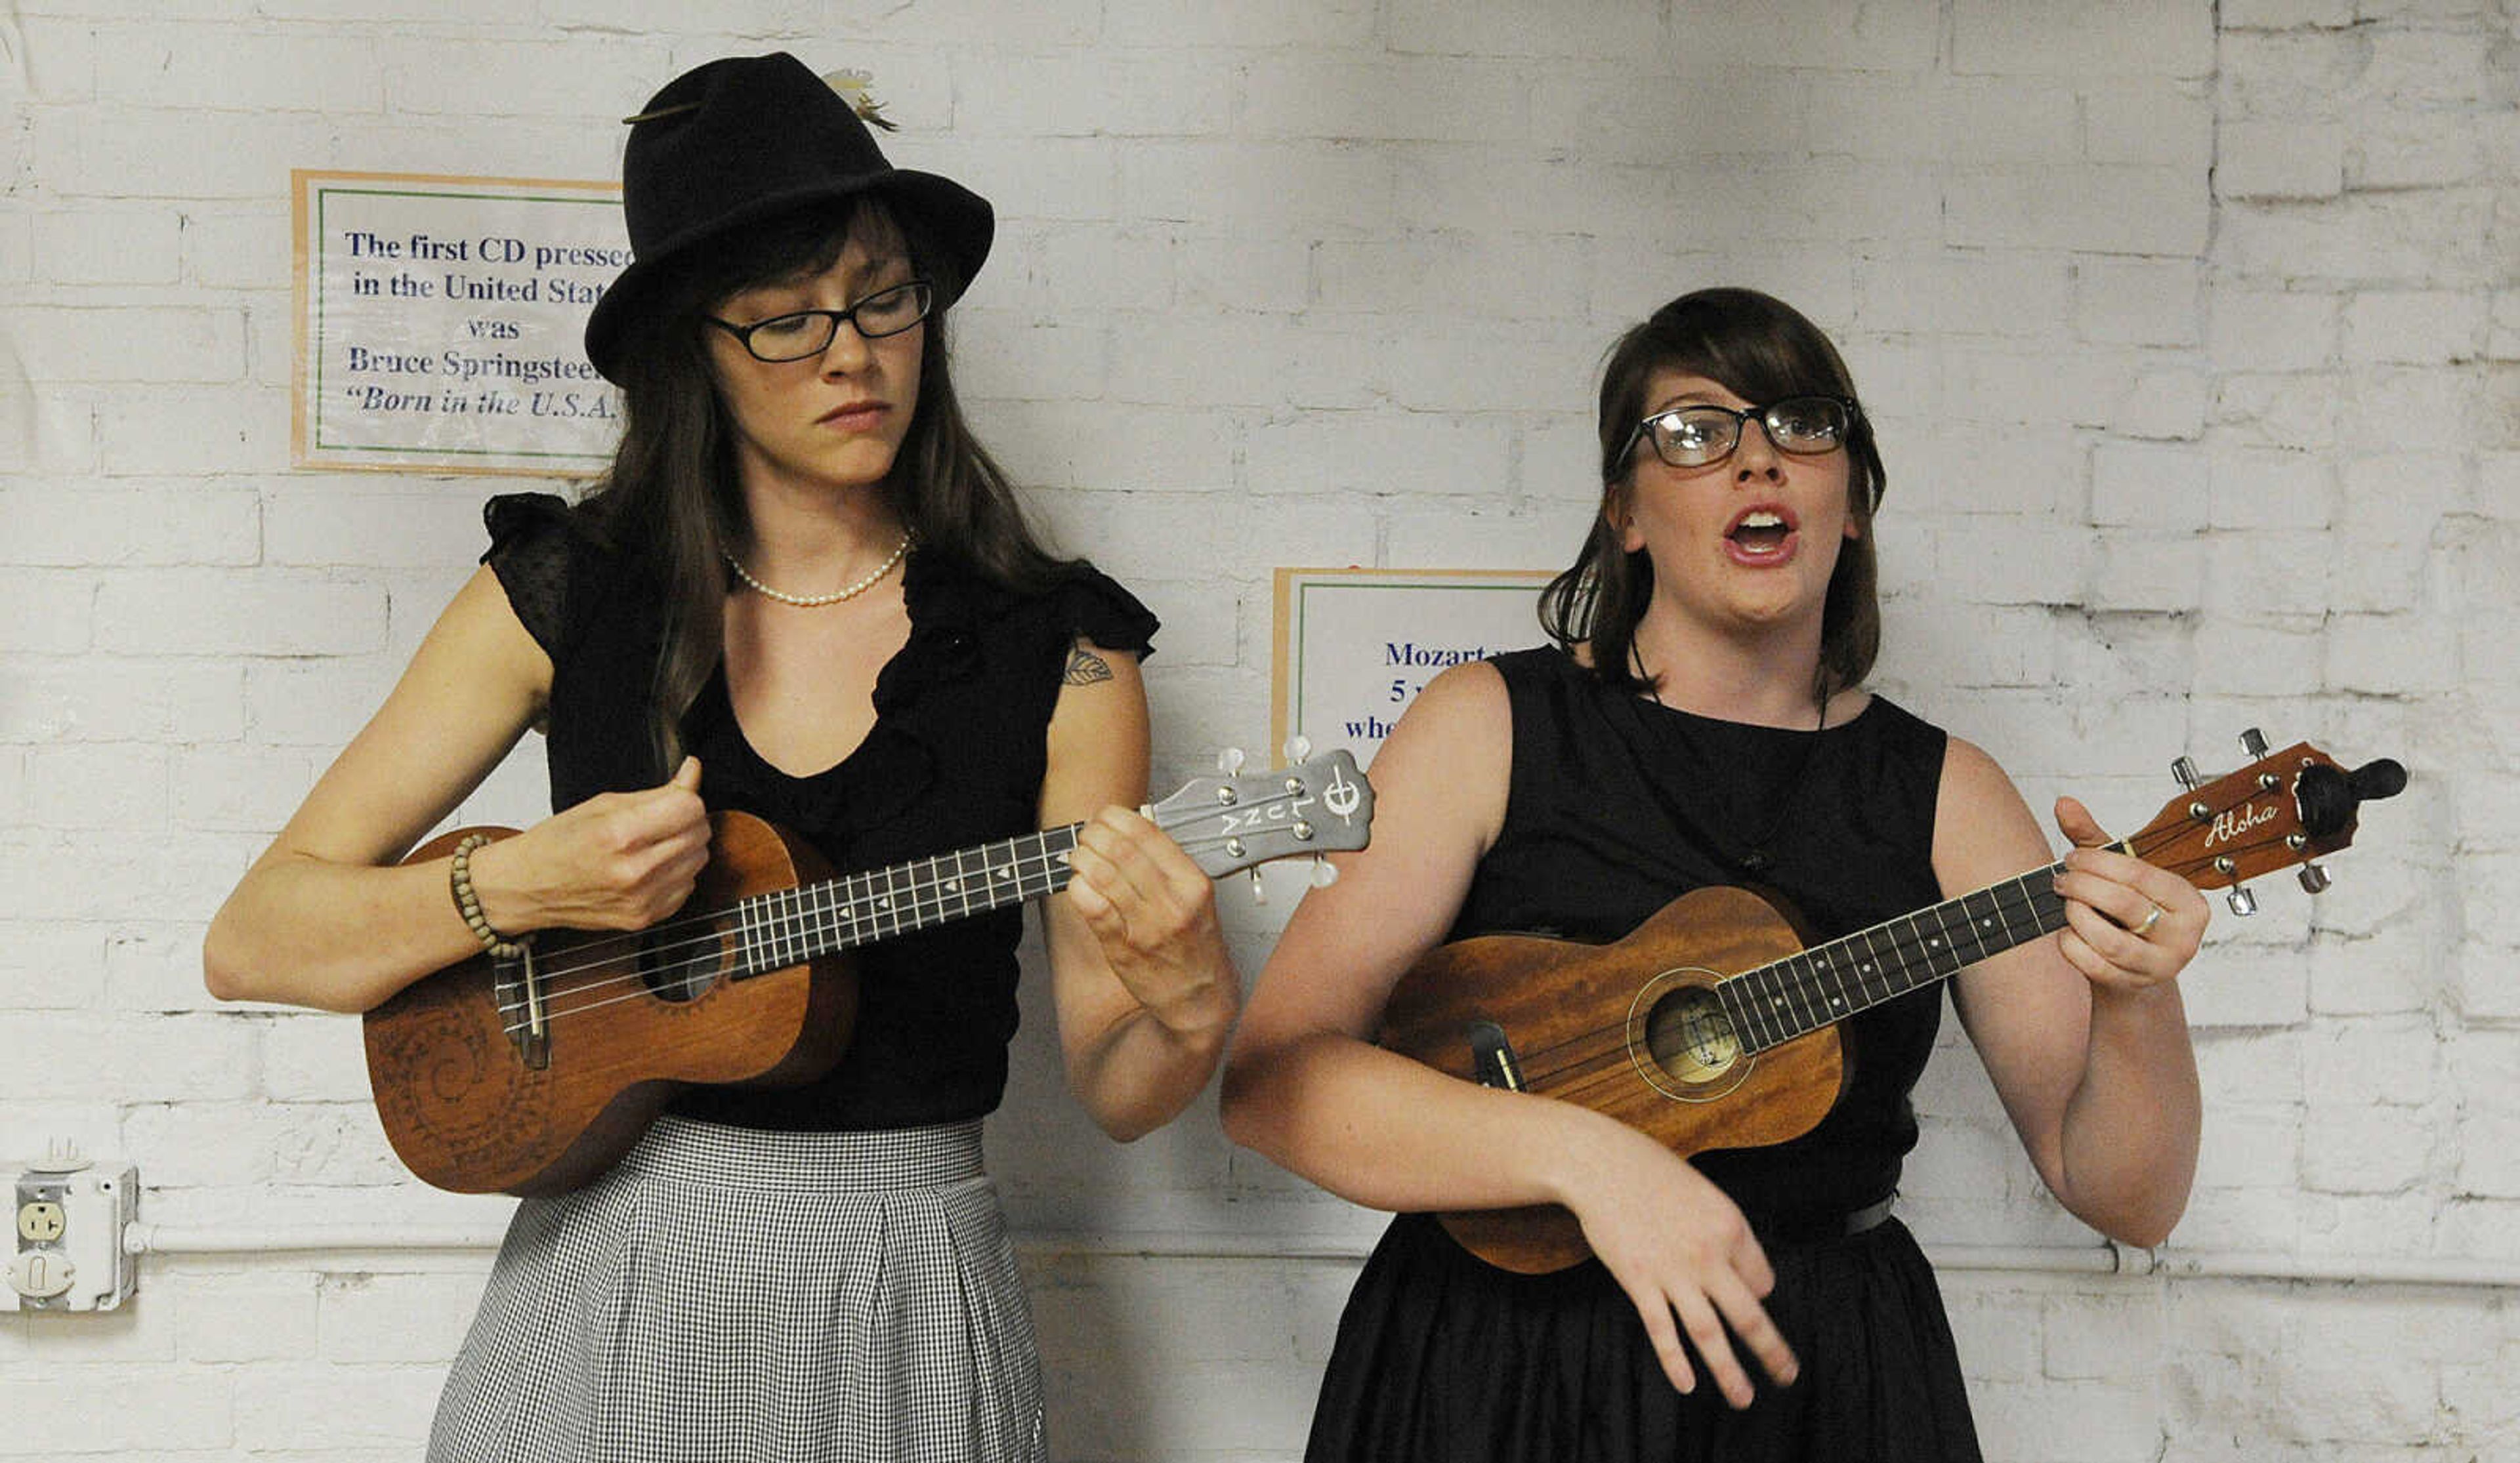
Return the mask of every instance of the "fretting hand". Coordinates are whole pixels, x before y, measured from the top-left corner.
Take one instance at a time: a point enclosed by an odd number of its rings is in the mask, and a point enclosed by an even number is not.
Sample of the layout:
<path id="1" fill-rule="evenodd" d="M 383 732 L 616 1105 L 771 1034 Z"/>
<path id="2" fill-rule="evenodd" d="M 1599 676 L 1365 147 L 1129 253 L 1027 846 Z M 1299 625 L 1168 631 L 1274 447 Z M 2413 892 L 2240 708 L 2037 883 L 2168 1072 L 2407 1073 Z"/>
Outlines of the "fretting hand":
<path id="1" fill-rule="evenodd" d="M 2121 995 L 2134 995 L 2173 980 L 2197 953 L 2211 912 L 2202 895 L 2186 879 L 2106 847 L 2112 840 L 2078 800 L 2061 796 L 2054 807 L 2058 827 L 2075 846 L 2063 861 L 2065 870 L 2054 882 L 2066 901 L 2067 929 L 2059 933 L 2059 946 L 2067 960 L 2099 990 Z"/>
<path id="2" fill-rule="evenodd" d="M 1196 1031 L 1231 1022 L 1238 1002 L 1208 877 L 1176 843 L 1140 813 L 1110 805 L 1081 825 L 1071 864 L 1073 877 L 1066 895 L 1093 934 L 1111 972 L 1153 1018 L 1175 1031 Z"/>

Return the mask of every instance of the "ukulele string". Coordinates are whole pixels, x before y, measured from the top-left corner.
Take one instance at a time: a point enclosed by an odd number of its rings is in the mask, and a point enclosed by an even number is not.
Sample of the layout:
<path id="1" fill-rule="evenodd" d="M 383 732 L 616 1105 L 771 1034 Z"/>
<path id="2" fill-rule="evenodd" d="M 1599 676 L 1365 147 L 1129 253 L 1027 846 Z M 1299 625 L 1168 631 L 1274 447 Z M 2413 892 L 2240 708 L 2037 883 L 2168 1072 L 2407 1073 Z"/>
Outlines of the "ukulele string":
<path id="1" fill-rule="evenodd" d="M 685 995 L 721 970 L 731 909 L 672 920 L 641 931 L 603 936 L 575 944 L 568 953 L 575 957 L 592 949 L 612 953 L 535 973 L 544 986 L 545 1023 L 679 987 Z M 1157 826 L 1193 854 L 1225 846 L 1235 835 L 1221 833 L 1183 839 L 1179 830 L 1215 819 L 1210 810 L 1156 820 Z M 905 888 L 884 890 L 886 898 L 898 898 L 915 911 L 925 895 L 936 894 L 938 907 L 962 894 L 942 891 L 949 879 L 936 873 L 932 868 L 924 881 L 915 875 Z M 562 984 L 566 977 L 614 970 L 626 957 L 643 950 L 652 954 L 675 957 L 647 968 Z M 499 1001 L 498 1010 L 511 1019 L 510 1034 L 531 1025 L 526 1001 Z M 1044 866 L 1026 873 L 1051 874 L 1066 864 L 1066 852 L 1051 855 L 1044 853 L 1018 857 L 1017 863 L 1038 863 Z M 1303 798 L 1307 792 L 1290 789 L 1240 807 L 1256 811 Z M 621 987 L 637 987 L 619 994 L 563 1005 L 558 1002 Z M 650 943 L 658 932 L 672 932 L 686 937 L 662 946 Z M 1082 823 L 1052 831 L 1072 832 Z M 959 870 L 950 877 L 956 881 L 967 876 Z M 963 913 L 982 912 L 968 908 Z"/>
<path id="2" fill-rule="evenodd" d="M 739 905 L 684 916 L 630 931 L 591 933 L 572 941 L 567 952 L 578 962 L 536 972 L 544 980 L 555 980 L 585 971 L 607 968 L 645 950 L 650 954 L 670 953 L 717 944 L 724 937 L 727 919 L 740 913 Z M 795 893 L 804 888 L 826 887 L 858 878 L 900 872 L 922 861 L 846 876 L 816 886 L 795 886 L 763 892 L 771 895 Z M 913 874 L 913 882 L 900 891 L 888 887 L 879 893 L 888 898 L 898 894 L 918 895 L 944 882 L 932 869 L 927 877 L 935 883 L 923 884 Z M 656 944 L 657 936 L 689 935 L 678 943 Z M 1040 861 L 1047 854 L 1015 855 L 1017 861 Z M 1070 824 L 1051 832 L 1072 831 L 1082 824 Z"/>
<path id="3" fill-rule="evenodd" d="M 1719 988 L 1743 979 L 1769 977 L 1794 961 L 1837 952 L 1853 960 L 1853 991 L 1861 994 L 1848 1009 L 1823 1012 L 1825 990 L 1806 975 L 1800 984 L 1782 983 L 1768 998 L 1790 1039 L 1935 983 L 1950 971 L 1906 981 L 1896 976 L 1920 965 L 1930 972 L 1951 957 L 1954 947 L 1942 919 L 1929 924 L 1921 916 L 1943 909 L 1939 905 L 1719 980 Z M 1624 1082 L 1633 1060 L 1628 1023 L 1594 1029 L 1558 1044 L 1569 1058 L 1554 1067 L 1534 1071 L 1534 1063 L 1525 1061 L 1526 1081 L 1533 1084 L 1563 1083 L 1556 1095 L 1581 1095 L 1607 1084 Z M 1991 897 L 1995 912 L 2009 932 L 2015 916 L 2039 935 L 2038 918 L 2043 902 L 2055 902 L 2052 891 L 2042 893 L 2028 881 L 2056 870 L 2053 864 L 1963 897 Z M 1822 959 L 1806 967 L 1810 970 L 1847 969 L 1847 962 Z M 1725 1019 L 1739 1039 L 1742 1013 L 1726 1012 Z M 1839 979 L 1836 998 L 1850 999 L 1849 984 Z M 1758 1043 L 1751 1055 L 1780 1042 Z"/>
<path id="4" fill-rule="evenodd" d="M 1588 1028 L 1556 1042 L 1516 1053 L 1528 1084 L 1587 1075 L 1585 1070 L 1608 1061 L 1614 1077 L 1624 1070 L 1628 1047 L 1628 1023 L 1623 1019 L 1618 1025 Z M 1903 964 L 1925 950 L 1933 936 L 1914 922 L 1914 915 L 1897 919 L 1718 980 L 1719 986 L 1763 974 L 1795 959 L 1862 940 L 1870 943 L 1870 958 L 1857 964 Z M 2039 896 L 2022 890 L 2008 909 L 2026 919 L 2035 912 Z M 1872 1004 L 1915 989 L 1874 991 L 1859 972 L 1856 982 Z M 1915 933 L 1904 941 L 1892 929 L 1904 922 L 1913 926 Z M 1999 913 L 2005 910 L 2004 896 L 1997 894 Z M 1985 895 L 2005 886 L 1999 884 L 1977 892 Z M 1545 1065 L 1548 1059 L 1563 1056 L 1555 1066 Z M 1889 953 L 1886 959 L 1881 952 L 1886 943 Z M 2020 886 L 2020 878 L 2006 882 Z"/>
<path id="5" fill-rule="evenodd" d="M 1579 1033 L 1562 1042 L 1522 1055 L 1527 1084 L 1537 1087 L 1563 1081 L 1563 1088 L 1552 1090 L 1552 1095 L 1577 1096 L 1608 1084 L 1625 1083 L 1632 1060 L 1627 1023 Z M 1912 958 L 1923 959 L 1935 937 L 1916 916 L 1906 916 L 1844 938 L 1844 943 L 1868 940 L 1877 965 L 1884 941 L 1902 966 Z M 1996 900 L 1994 912 L 2010 928 L 2010 915 L 2017 914 L 2035 923 L 2043 901 L 2061 910 L 2061 900 L 2050 891 L 2037 890 L 2028 883 L 2040 870 L 1976 893 Z M 1784 1014 L 1803 1030 L 1791 1032 L 1783 1041 L 1832 1023 L 1856 1012 L 1831 1013 L 1806 1024 L 1808 1017 L 1819 1014 L 1819 1006 L 1806 998 L 1800 1013 L 1787 1004 Z M 2139 834 L 2119 847 L 2139 857 L 2186 837 L 2184 831 L 2171 830 L 2149 836 Z M 1868 999 L 1857 1010 L 1941 980 L 1939 975 L 1895 989 L 1876 991 L 1865 984 Z M 1530 1058 L 1562 1052 L 1568 1059 L 1553 1067 L 1542 1067 Z M 1741 976 L 1757 975 L 1795 957 L 1741 972 Z M 1904 923 L 1910 928 L 1904 939 L 1895 928 Z M 1779 999 L 1795 994 L 1790 986 L 1779 993 Z M 2056 928 L 2051 926 L 2027 938 L 2032 940 Z M 2062 865 L 2052 865 L 2045 871 L 2052 876 Z M 2028 939 L 2015 939 L 2010 944 L 2028 944 Z M 1779 1042 L 1769 1042 L 1756 1049 L 1763 1050 Z M 2000 894 L 2009 884 L 2011 894 Z"/>
<path id="6" fill-rule="evenodd" d="M 686 998 L 725 967 L 724 945 L 730 931 L 722 928 L 708 938 L 684 944 L 686 949 L 696 944 L 713 950 L 711 954 L 656 967 L 651 971 L 633 971 L 547 990 L 544 1023 L 591 1012 L 627 1001 L 651 998 L 676 989 Z M 503 1015 L 514 1018 L 505 1029 L 510 1035 L 528 1028 L 527 1005 L 505 1000 L 498 1005 Z M 1186 851 L 1223 845 L 1225 837 L 1195 839 L 1183 845 Z M 568 967 L 573 972 L 608 968 L 611 961 Z M 570 998 L 598 997 L 560 1005 Z M 963 913 L 986 912 L 988 909 L 972 909 Z M 597 996 L 608 990 L 617 994 Z"/>
<path id="7" fill-rule="evenodd" d="M 721 920 L 734 911 L 732 908 L 674 919 L 633 931 L 600 933 L 574 942 L 569 952 L 573 955 L 604 952 L 575 965 L 555 968 L 539 974 L 552 979 L 614 963 L 628 952 L 652 940 L 656 935 L 700 929 L 699 941 L 713 943 L 717 938 Z M 1167 822 L 1161 818 L 1154 820 L 1159 828 L 1169 834 L 1215 815 L 1202 810 Z M 943 855 L 928 861 L 915 861 L 887 869 L 869 870 L 828 882 L 838 883 L 854 878 L 906 870 L 922 862 L 931 864 L 957 855 Z M 1305 794 L 1290 790 L 1277 793 L 1250 806 L 1264 808 L 1299 799 Z M 1011 845 L 1029 837 L 1043 837 L 1058 833 L 1070 833 L 1084 827 L 1080 821 L 1031 835 L 1023 835 L 1006 841 Z M 920 893 L 935 886 L 919 884 L 916 875 L 908 890 Z M 1219 836 L 1203 840 L 1202 847 L 1217 845 Z M 794 887 L 767 893 L 794 893 Z M 1046 855 L 1017 856 L 1040 859 Z M 965 856 L 976 850 L 963 850 Z M 953 877 L 965 876 L 958 871 Z"/>
<path id="8" fill-rule="evenodd" d="M 1548 1045 L 1517 1053 L 1527 1087 L 1552 1086 L 1551 1095 L 1575 1098 L 1625 1080 L 1631 1064 L 1628 1023 L 1623 1019 L 1618 1025 L 1589 1028 Z M 1876 947 L 1876 963 L 1930 963 L 1928 953 L 1936 936 L 1917 919 L 1928 909 L 1894 919 L 1818 947 L 1822 950 L 1859 940 L 1868 940 Z M 2036 891 L 2023 882 L 2044 871 L 2051 876 L 2063 868 L 2059 864 L 1960 897 L 1964 900 L 1986 894 L 1995 899 L 1998 915 L 2036 916 L 2044 900 L 2062 901 L 2050 891 Z M 2182 823 L 2140 831 L 2111 847 L 2150 863 L 2150 855 L 2184 840 L 2191 830 Z M 1812 951 L 1801 952 L 1721 980 L 1719 985 L 1771 971 Z M 1936 983 L 1937 976 L 1886 994 L 1865 990 L 1871 998 L 1861 1009 Z M 2232 853 L 2253 852 L 2277 840 L 2265 835 L 2244 845 L 2234 845 Z M 1800 1035 L 1845 1018 L 1834 1015 L 1809 1025 Z M 1998 892 L 2008 884 L 2019 891 L 2011 905 Z M 1555 1066 L 1540 1066 L 1533 1059 L 1563 1056 Z M 1877 959 L 1877 947 L 1887 944 L 1890 961 Z M 2207 814 L 2226 812 L 2248 801 L 2243 800 Z M 2016 939 L 2007 949 L 2030 942 Z"/>

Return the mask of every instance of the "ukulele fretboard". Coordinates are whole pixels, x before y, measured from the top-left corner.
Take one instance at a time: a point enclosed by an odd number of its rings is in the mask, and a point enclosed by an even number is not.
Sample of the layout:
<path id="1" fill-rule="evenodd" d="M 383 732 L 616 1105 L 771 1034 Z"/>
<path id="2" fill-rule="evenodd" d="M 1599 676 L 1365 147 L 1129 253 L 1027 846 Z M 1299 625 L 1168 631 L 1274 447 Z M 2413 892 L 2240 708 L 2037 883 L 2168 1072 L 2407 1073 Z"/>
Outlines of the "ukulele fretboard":
<path id="1" fill-rule="evenodd" d="M 2059 863 L 1806 950 L 1717 983 L 1716 998 L 1748 1051 L 1763 1051 L 1951 976 L 1985 958 L 2064 927 L 2065 902 L 2052 885 L 2064 866 Z"/>
<path id="2" fill-rule="evenodd" d="M 852 948 L 1059 892 L 1070 880 L 1069 855 L 1077 844 L 1078 823 L 746 899 L 735 906 L 744 974 L 780 969 Z"/>

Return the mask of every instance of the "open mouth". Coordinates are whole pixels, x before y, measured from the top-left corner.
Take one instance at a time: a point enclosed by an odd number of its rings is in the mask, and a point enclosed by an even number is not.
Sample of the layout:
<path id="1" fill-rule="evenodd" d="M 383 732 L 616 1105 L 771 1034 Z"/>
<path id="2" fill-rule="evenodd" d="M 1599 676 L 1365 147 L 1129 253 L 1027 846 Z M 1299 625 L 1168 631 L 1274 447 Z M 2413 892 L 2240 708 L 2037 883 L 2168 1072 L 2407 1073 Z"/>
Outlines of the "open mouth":
<path id="1" fill-rule="evenodd" d="M 1793 524 L 1781 514 L 1768 510 L 1754 510 L 1742 515 L 1728 533 L 1727 538 L 1741 553 L 1750 556 L 1771 556 L 1783 553 L 1793 534 Z"/>

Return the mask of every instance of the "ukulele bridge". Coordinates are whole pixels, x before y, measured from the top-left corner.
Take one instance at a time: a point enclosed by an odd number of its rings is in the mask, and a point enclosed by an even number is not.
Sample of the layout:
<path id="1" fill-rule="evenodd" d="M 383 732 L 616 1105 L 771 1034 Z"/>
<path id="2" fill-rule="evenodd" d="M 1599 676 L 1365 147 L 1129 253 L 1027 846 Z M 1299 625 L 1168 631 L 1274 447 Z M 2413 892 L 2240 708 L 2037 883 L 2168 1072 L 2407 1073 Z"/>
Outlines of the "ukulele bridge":
<path id="1" fill-rule="evenodd" d="M 1509 1039 L 1498 1023 L 1482 1020 L 1469 1024 L 1468 1038 L 1471 1050 L 1473 1079 L 1481 1086 L 1515 1091 L 1526 1090 L 1521 1071 Z"/>
<path id="2" fill-rule="evenodd" d="M 504 1025 L 521 1062 L 529 1070 L 546 1070 L 550 1060 L 550 1015 L 545 1000 L 542 979 L 534 964 L 534 944 L 528 940 L 521 954 L 511 958 L 494 958 L 496 998 L 499 1009 L 509 1015 Z"/>

